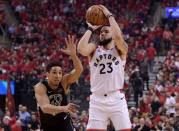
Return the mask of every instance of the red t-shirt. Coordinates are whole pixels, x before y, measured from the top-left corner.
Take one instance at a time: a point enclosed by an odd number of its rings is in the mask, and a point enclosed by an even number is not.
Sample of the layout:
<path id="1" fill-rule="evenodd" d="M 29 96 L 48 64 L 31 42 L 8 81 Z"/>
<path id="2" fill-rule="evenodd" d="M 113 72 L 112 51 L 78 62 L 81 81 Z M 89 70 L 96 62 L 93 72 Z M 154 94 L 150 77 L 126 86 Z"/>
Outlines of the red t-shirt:
<path id="1" fill-rule="evenodd" d="M 150 47 L 148 48 L 147 49 L 147 56 L 149 60 L 150 60 L 154 59 L 156 51 L 155 48 L 151 47 Z"/>
<path id="2" fill-rule="evenodd" d="M 21 126 L 16 125 L 18 124 L 14 124 L 11 126 L 11 130 L 14 131 L 22 131 L 22 130 Z"/>

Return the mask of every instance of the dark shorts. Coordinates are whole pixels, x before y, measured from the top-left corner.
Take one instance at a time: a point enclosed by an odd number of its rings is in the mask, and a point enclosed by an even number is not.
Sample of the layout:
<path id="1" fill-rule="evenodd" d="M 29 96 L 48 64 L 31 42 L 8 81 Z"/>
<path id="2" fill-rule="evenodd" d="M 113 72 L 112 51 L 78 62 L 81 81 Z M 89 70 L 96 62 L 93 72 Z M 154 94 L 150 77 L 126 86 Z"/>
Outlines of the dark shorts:
<path id="1" fill-rule="evenodd" d="M 60 125 L 52 126 L 45 125 L 44 127 L 43 125 L 43 131 L 74 131 L 74 129 L 71 125 L 65 126 Z"/>
<path id="2" fill-rule="evenodd" d="M 67 119 L 63 121 L 59 121 L 58 123 L 51 125 L 51 124 L 47 122 L 46 124 L 44 123 L 43 122 L 41 126 L 43 130 L 44 131 L 75 131 L 74 128 L 72 121 L 70 117 L 67 117 Z"/>

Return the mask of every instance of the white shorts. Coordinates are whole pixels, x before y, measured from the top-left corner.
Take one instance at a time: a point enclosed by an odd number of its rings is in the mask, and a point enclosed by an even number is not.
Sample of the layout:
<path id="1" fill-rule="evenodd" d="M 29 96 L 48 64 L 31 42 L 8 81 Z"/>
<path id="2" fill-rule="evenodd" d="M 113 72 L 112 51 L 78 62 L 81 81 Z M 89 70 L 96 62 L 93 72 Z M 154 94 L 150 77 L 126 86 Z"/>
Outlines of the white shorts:
<path id="1" fill-rule="evenodd" d="M 115 130 L 130 129 L 131 129 L 131 123 L 130 121 L 128 109 L 124 94 L 118 91 L 108 94 L 107 95 L 107 96 L 102 95 L 100 96 L 93 93 L 90 97 L 89 117 L 88 126 L 87 124 L 87 129 L 93 129 L 106 130 L 110 120 L 112 122 L 115 129 Z"/>

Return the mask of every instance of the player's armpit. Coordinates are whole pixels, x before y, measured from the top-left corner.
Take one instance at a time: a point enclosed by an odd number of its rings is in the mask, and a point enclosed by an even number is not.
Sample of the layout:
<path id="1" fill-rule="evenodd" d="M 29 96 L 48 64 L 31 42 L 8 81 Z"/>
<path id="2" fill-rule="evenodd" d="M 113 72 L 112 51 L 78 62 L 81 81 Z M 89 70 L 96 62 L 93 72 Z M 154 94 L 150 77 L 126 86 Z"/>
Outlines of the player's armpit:
<path id="1" fill-rule="evenodd" d="M 119 52 L 119 54 L 122 60 L 126 60 L 127 59 L 128 47 L 127 43 L 123 40 L 122 41 L 116 38 L 115 40 L 114 40 L 117 48 Z"/>

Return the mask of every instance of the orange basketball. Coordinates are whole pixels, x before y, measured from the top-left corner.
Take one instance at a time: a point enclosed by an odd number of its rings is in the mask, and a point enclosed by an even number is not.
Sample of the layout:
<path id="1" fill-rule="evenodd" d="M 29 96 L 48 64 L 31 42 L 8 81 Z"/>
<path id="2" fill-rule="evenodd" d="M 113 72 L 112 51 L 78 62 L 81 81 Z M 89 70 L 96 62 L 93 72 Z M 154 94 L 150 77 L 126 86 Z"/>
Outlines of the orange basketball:
<path id="1" fill-rule="evenodd" d="M 87 22 L 91 23 L 93 25 L 104 25 L 108 24 L 108 19 L 107 18 L 99 7 L 98 5 L 94 5 L 89 8 L 88 9 L 86 13 L 86 18 Z"/>

